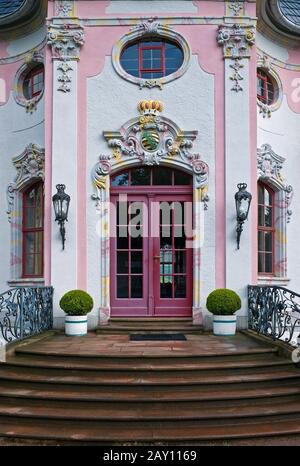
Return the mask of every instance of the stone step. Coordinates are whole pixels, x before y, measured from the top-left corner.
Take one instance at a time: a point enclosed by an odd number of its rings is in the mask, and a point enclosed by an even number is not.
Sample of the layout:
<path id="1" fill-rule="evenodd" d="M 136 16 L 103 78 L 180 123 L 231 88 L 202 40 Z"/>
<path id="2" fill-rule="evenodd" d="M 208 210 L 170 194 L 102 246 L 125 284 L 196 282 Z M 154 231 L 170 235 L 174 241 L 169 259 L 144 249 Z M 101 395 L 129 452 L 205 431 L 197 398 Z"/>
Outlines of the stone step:
<path id="1" fill-rule="evenodd" d="M 9 416 L 2 416 L 0 426 L 0 437 L 6 437 L 54 440 L 59 442 L 72 441 L 79 443 L 94 442 L 98 445 L 117 444 L 121 442 L 172 442 L 194 441 L 201 440 L 249 438 L 296 434 L 300 433 L 300 413 L 292 416 L 275 416 L 265 419 L 254 420 L 246 422 L 243 418 L 232 420 L 207 420 L 202 423 L 198 421 L 187 421 L 177 422 L 169 421 L 131 422 L 129 430 L 127 422 L 96 422 L 90 421 L 78 423 L 60 421 L 48 419 L 46 423 L 44 419 L 22 419 L 21 424 L 19 418 L 13 418 Z"/>
<path id="2" fill-rule="evenodd" d="M 142 422 L 171 420 L 176 421 L 187 420 L 228 419 L 276 416 L 300 413 L 300 396 L 267 399 L 246 400 L 234 400 L 218 402 L 214 401 L 208 402 L 172 402 L 166 403 L 162 402 L 148 403 L 118 403 L 96 402 L 92 404 L 88 402 L 76 402 L 75 407 L 73 401 L 64 401 L 48 400 L 46 405 L 43 400 L 14 399 L 4 398 L 0 399 L 0 416 L 19 417 L 21 422 L 23 418 L 36 418 L 86 421 L 90 420 L 97 421 L 138 421 Z"/>
<path id="3" fill-rule="evenodd" d="M 159 401 L 164 402 L 199 401 L 203 402 L 236 400 L 249 399 L 270 398 L 284 396 L 300 396 L 300 385 L 298 379 L 287 379 L 279 382 L 272 380 L 259 383 L 255 382 L 230 384 L 194 385 L 187 386 L 175 385 L 163 385 L 159 387 L 148 385 L 112 385 L 108 387 L 104 385 L 85 385 L 83 390 L 83 385 L 70 384 L 38 383 L 30 381 L 26 381 L 0 380 L 0 399 L 3 397 L 8 398 L 37 399 L 46 401 L 51 400 L 101 402 L 129 402 L 133 403 L 140 402 L 151 403 Z"/>
<path id="4" fill-rule="evenodd" d="M 199 358 L 195 361 L 187 360 L 179 361 L 174 358 L 171 360 L 164 362 L 159 359 L 155 359 L 152 361 L 137 358 L 128 360 L 123 358 L 119 359 L 115 358 L 109 359 L 74 358 L 68 359 L 57 357 L 46 357 L 29 355 L 25 355 L 9 358 L 5 364 L 5 367 L 10 368 L 16 367 L 25 368 L 48 369 L 55 368 L 65 370 L 74 370 L 91 371 L 95 370 L 106 371 L 117 371 L 121 372 L 125 371 L 136 372 L 142 371 L 157 372 L 179 371 L 184 373 L 187 371 L 217 370 L 221 371 L 248 368 L 266 368 L 274 366 L 289 366 L 293 365 L 291 360 L 281 358 L 271 352 L 270 354 L 262 354 L 246 358 L 237 356 L 235 359 L 221 358 L 214 359 L 210 358 L 203 360 Z"/>
<path id="5" fill-rule="evenodd" d="M 234 374 L 227 370 L 226 373 L 215 370 L 211 371 L 207 370 L 197 371 L 185 371 L 184 374 L 178 371 L 164 373 L 156 372 L 141 371 L 137 373 L 131 372 L 105 371 L 107 372 L 95 371 L 85 372 L 76 370 L 65 372 L 67 371 L 52 368 L 48 370 L 33 368 L 29 371 L 25 368 L 6 367 L 0 371 L 0 380 L 8 380 L 24 382 L 31 382 L 51 384 L 75 384 L 83 386 L 96 385 L 114 386 L 129 385 L 151 385 L 155 386 L 168 385 L 180 385 L 184 386 L 193 385 L 209 385 L 243 383 L 254 382 L 258 383 L 268 381 L 278 381 L 290 379 L 298 379 L 300 384 L 300 373 L 299 369 L 292 366 L 278 366 L 280 367 L 258 368 L 235 369 Z"/>

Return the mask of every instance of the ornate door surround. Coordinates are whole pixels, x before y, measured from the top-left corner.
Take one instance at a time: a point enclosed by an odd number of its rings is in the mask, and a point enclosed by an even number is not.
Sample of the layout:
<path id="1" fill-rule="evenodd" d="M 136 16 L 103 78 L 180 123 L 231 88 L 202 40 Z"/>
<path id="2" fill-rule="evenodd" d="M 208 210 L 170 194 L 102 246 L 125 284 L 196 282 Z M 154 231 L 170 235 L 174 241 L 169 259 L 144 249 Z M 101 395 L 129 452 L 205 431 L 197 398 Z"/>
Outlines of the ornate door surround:
<path id="1" fill-rule="evenodd" d="M 101 276 L 100 324 L 105 325 L 110 317 L 110 187 L 109 176 L 119 171 L 137 166 L 147 166 L 160 165 L 181 170 L 192 175 L 193 179 L 193 223 L 194 227 L 193 238 L 193 322 L 201 325 L 202 321 L 200 282 L 200 256 L 203 226 L 203 211 L 207 209 L 208 195 L 208 166 L 197 153 L 192 153 L 193 141 L 197 138 L 198 131 L 183 131 L 171 120 L 161 115 L 163 104 L 158 101 L 139 101 L 138 108 L 141 115 L 128 121 L 119 131 L 104 131 L 103 135 L 112 151 L 110 154 L 100 155 L 99 160 L 92 170 L 92 180 L 95 192 L 92 197 L 96 202 L 96 208 L 99 214 L 101 238 L 100 270 Z"/>

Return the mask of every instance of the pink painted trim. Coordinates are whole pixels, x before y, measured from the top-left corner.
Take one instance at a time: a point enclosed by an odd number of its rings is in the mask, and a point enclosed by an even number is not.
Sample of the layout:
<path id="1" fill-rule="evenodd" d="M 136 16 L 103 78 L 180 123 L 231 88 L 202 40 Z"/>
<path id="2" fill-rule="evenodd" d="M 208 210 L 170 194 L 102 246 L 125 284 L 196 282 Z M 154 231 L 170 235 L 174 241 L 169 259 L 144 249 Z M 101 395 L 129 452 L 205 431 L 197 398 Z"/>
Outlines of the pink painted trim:
<path id="1" fill-rule="evenodd" d="M 216 198 L 215 221 L 215 255 L 216 270 L 215 272 L 216 288 L 226 288 L 226 219 L 225 215 L 226 211 L 225 174 L 225 124 L 224 120 L 225 110 L 225 95 L 224 90 L 225 86 L 224 77 L 224 70 L 219 71 L 215 80 L 215 165 L 215 182 Z M 223 61 L 220 63 L 224 66 Z"/>
<path id="2" fill-rule="evenodd" d="M 77 94 L 78 98 L 77 115 L 77 288 L 85 290 L 87 289 L 87 228 L 86 213 L 87 191 L 86 187 L 87 153 L 87 81 L 84 68 L 80 66 L 80 62 L 79 61 L 78 74 L 78 87 Z"/>
<path id="3" fill-rule="evenodd" d="M 250 155 L 251 190 L 252 197 L 251 216 L 251 233 L 252 271 L 251 275 L 252 279 L 252 285 L 257 284 L 258 270 L 258 243 L 257 226 L 258 222 L 257 203 L 257 102 L 257 89 L 256 84 L 257 62 L 257 57 L 256 48 L 254 45 L 251 52 L 251 56 L 249 64 L 249 85 L 250 89 L 249 96 L 249 109 Z"/>
<path id="4" fill-rule="evenodd" d="M 50 49 L 47 49 L 45 59 L 46 60 L 45 67 L 45 115 L 47 115 L 45 126 L 45 189 L 44 234 L 44 268 L 45 286 L 51 286 L 51 242 L 52 202 L 52 128 L 53 106 L 53 67 Z"/>

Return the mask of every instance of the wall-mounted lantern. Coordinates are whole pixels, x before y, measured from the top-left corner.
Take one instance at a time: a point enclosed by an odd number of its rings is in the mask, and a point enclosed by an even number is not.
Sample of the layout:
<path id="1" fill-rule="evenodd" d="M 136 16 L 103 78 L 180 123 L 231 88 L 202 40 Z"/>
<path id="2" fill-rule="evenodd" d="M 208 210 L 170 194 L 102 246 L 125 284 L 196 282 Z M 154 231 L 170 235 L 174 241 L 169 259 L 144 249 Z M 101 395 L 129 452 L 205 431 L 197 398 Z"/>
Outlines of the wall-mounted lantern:
<path id="1" fill-rule="evenodd" d="M 56 185 L 57 193 L 53 196 L 52 200 L 55 213 L 55 221 L 57 221 L 60 227 L 60 232 L 62 240 L 62 248 L 64 251 L 65 241 L 65 222 L 68 221 L 68 214 L 70 201 L 70 197 L 65 191 L 66 186 L 62 184 Z"/>
<path id="2" fill-rule="evenodd" d="M 237 234 L 237 250 L 240 246 L 240 240 L 241 234 L 243 230 L 243 223 L 247 220 L 251 202 L 253 196 L 248 192 L 246 191 L 247 185 L 246 183 L 241 183 L 237 185 L 238 189 L 238 193 L 237 191 L 235 195 L 236 210 L 237 226 L 236 230 Z"/>

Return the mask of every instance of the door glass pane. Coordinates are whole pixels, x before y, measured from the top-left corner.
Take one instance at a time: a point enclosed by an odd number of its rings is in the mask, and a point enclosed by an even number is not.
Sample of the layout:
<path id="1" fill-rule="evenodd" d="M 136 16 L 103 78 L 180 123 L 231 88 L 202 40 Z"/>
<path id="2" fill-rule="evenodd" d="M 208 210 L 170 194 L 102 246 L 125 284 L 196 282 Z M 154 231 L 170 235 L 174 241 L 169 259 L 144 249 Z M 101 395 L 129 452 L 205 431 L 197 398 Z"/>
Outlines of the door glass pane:
<path id="1" fill-rule="evenodd" d="M 132 252 L 131 255 L 131 273 L 142 273 L 143 255 L 143 253 L 141 252 Z"/>
<path id="2" fill-rule="evenodd" d="M 138 249 L 142 249 L 143 247 L 143 238 L 140 234 L 138 237 L 135 237 L 131 236 L 131 249 L 135 249 L 134 250 Z"/>
<path id="3" fill-rule="evenodd" d="M 185 249 L 185 242 L 186 240 L 185 236 L 184 227 L 182 226 L 175 226 L 174 229 L 174 241 L 175 249 Z"/>
<path id="4" fill-rule="evenodd" d="M 120 237 L 120 236 L 118 233 L 117 244 L 117 249 L 128 249 L 128 243 L 129 245 L 128 237 Z M 120 228 L 123 229 L 127 232 L 127 228 L 125 227 L 120 227 L 119 226 L 118 231 L 120 234 Z"/>
<path id="5" fill-rule="evenodd" d="M 129 182 L 129 173 L 127 172 L 121 174 L 113 176 L 111 179 L 111 184 L 113 187 L 122 186 L 128 186 Z"/>
<path id="6" fill-rule="evenodd" d="M 150 185 L 151 172 L 150 168 L 138 168 L 131 171 L 131 184 L 132 186 L 145 185 Z"/>
<path id="7" fill-rule="evenodd" d="M 160 168 L 154 168 L 153 171 L 153 185 L 172 185 L 172 173 L 173 173 L 171 169 L 162 167 L 158 167 Z"/>
<path id="8" fill-rule="evenodd" d="M 161 276 L 160 279 L 160 297 L 163 298 L 172 298 L 172 283 L 173 277 L 171 276 Z"/>
<path id="9" fill-rule="evenodd" d="M 178 171 L 174 171 L 174 184 L 177 185 L 190 185 L 191 183 L 191 176 L 187 174 L 184 172 Z"/>
<path id="10" fill-rule="evenodd" d="M 128 252 L 119 252 L 118 250 L 117 255 L 117 273 L 128 273 L 129 271 L 129 265 L 128 256 Z"/>
<path id="11" fill-rule="evenodd" d="M 140 275 L 132 275 L 131 278 L 131 298 L 142 298 L 143 296 L 143 277 Z"/>
<path id="12" fill-rule="evenodd" d="M 185 298 L 186 296 L 186 276 L 184 275 L 179 275 L 174 277 L 174 292 L 175 298 Z"/>
<path id="13" fill-rule="evenodd" d="M 186 252 L 184 251 L 175 251 L 175 273 L 185 273 L 186 271 Z"/>
<path id="14" fill-rule="evenodd" d="M 166 226 L 160 227 L 160 248 L 162 249 L 171 248 L 172 246 L 172 238 L 171 236 L 172 230 L 170 225 Z"/>
<path id="15" fill-rule="evenodd" d="M 117 276 L 117 298 L 128 298 L 129 296 L 129 289 L 128 285 L 129 281 L 129 277 L 127 276 Z"/>

